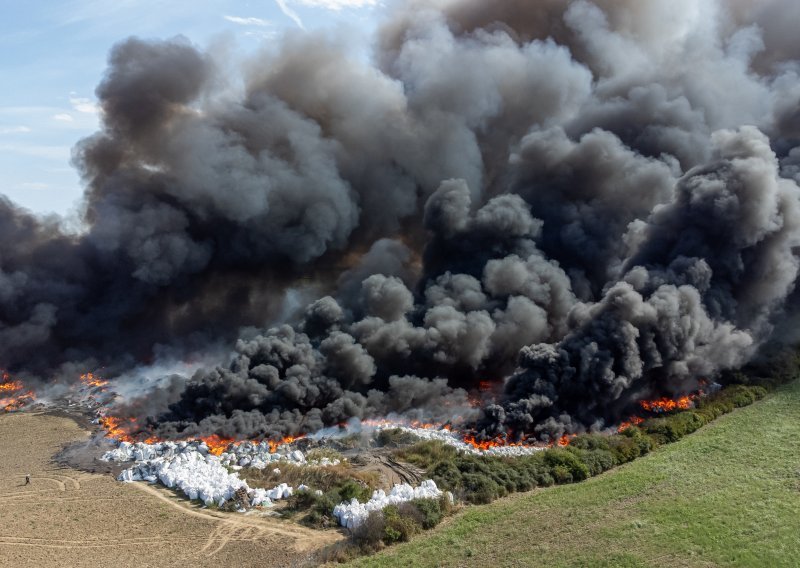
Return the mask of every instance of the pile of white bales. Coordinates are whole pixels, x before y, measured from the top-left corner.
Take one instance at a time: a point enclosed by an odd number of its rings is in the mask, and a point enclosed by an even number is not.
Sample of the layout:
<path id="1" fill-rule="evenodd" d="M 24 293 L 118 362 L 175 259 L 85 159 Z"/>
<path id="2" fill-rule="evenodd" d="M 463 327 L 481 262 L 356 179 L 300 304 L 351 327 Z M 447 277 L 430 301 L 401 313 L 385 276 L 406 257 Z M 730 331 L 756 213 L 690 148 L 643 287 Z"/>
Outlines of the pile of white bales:
<path id="1" fill-rule="evenodd" d="M 370 500 L 365 503 L 361 503 L 355 498 L 348 503 L 341 503 L 334 508 L 333 513 L 341 525 L 351 530 L 363 524 L 372 512 L 381 510 L 390 505 L 395 505 L 417 499 L 440 499 L 444 493 L 438 488 L 433 480 L 424 480 L 417 488 L 407 484 L 398 484 L 393 487 L 388 494 L 381 490 L 375 491 Z M 447 493 L 447 497 L 452 501 L 452 494 Z"/>
<path id="2" fill-rule="evenodd" d="M 140 444 L 128 444 L 123 442 L 120 447 L 105 454 L 102 458 L 111 461 L 128 461 L 127 456 L 133 456 L 135 464 L 121 473 L 117 479 L 124 482 L 143 481 L 154 483 L 159 482 L 167 487 L 178 489 L 192 500 L 198 499 L 208 506 L 215 503 L 220 506 L 234 498 L 236 492 L 243 488 L 247 493 L 251 506 L 270 506 L 273 500 L 285 499 L 293 495 L 294 489 L 286 484 L 281 484 L 269 490 L 250 488 L 245 480 L 240 478 L 238 472 L 230 473 L 219 457 L 209 453 L 205 444 L 195 442 L 165 443 L 156 445 Z"/>

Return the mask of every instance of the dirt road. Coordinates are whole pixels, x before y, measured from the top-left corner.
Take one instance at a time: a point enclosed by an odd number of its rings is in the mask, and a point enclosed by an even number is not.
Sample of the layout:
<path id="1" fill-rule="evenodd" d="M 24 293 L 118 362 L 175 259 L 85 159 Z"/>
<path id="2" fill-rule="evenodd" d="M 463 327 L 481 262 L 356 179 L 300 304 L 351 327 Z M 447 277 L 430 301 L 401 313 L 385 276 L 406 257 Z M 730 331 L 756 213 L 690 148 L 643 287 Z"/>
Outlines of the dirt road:
<path id="1" fill-rule="evenodd" d="M 227 514 L 195 507 L 165 489 L 143 484 L 123 484 L 106 474 L 87 473 L 57 465 L 51 458 L 67 443 L 87 438 L 89 434 L 70 419 L 43 414 L 20 413 L 0 415 L 0 565 L 24 568 L 111 566 L 115 568 L 184 566 L 306 566 L 313 563 L 314 552 L 343 538 L 339 533 L 315 531 L 273 518 L 259 515 Z M 25 474 L 31 474 L 31 484 L 25 485 Z"/>

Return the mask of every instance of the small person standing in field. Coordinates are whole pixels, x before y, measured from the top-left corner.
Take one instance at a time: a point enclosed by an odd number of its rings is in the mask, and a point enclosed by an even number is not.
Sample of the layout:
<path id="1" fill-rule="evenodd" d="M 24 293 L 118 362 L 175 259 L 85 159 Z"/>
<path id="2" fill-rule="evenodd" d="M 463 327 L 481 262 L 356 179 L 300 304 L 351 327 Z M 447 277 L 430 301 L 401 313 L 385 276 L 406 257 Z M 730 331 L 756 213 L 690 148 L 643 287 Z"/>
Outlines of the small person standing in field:
<path id="1" fill-rule="evenodd" d="M 29 485 L 31 482 L 31 478 L 30 474 L 26 474 L 25 479 L 25 485 Z"/>

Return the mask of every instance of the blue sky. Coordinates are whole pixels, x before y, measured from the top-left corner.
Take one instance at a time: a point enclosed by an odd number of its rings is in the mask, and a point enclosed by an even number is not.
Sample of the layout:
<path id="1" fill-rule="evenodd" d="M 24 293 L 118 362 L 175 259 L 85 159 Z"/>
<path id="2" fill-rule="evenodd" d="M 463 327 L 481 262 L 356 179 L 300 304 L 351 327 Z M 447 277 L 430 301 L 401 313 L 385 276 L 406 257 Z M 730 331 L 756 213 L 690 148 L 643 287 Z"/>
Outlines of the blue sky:
<path id="1" fill-rule="evenodd" d="M 94 91 L 103 74 L 109 50 L 113 44 L 131 35 L 146 38 L 167 38 L 181 34 L 202 48 L 216 41 L 231 41 L 242 53 L 254 50 L 265 42 L 275 42 L 284 32 L 297 33 L 332 27 L 344 28 L 350 34 L 366 41 L 383 9 L 381 0 L 34 0 L 30 2 L 0 0 L 0 74 L 4 88 L 0 90 L 0 192 L 19 204 L 38 213 L 67 214 L 75 209 L 82 192 L 80 181 L 70 162 L 71 147 L 81 138 L 97 130 L 99 118 Z"/>

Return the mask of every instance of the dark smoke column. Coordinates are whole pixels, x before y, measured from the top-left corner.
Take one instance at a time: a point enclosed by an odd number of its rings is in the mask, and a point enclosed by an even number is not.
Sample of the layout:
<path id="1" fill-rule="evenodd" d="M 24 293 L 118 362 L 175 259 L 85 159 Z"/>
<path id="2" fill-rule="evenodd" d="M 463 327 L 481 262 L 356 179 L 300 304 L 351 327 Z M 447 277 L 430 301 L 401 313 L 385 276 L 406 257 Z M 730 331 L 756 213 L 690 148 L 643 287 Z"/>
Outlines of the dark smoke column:
<path id="1" fill-rule="evenodd" d="M 232 86 L 217 66 L 220 58 L 179 38 L 157 42 L 130 38 L 115 46 L 98 92 L 104 127 L 77 146 L 74 157 L 86 183 L 84 231 L 78 235 L 0 201 L 0 366 L 26 377 L 66 382 L 100 366 L 109 378 L 167 360 L 186 360 L 224 345 L 230 361 L 163 382 L 168 385 L 117 410 L 167 437 L 217 433 L 232 437 L 279 437 L 360 418 L 393 414 L 428 420 L 453 420 L 491 436 L 510 430 L 546 438 L 616 423 L 640 397 L 683 393 L 701 379 L 745 363 L 796 310 L 797 242 L 798 157 L 800 153 L 800 49 L 785 24 L 800 10 L 791 0 L 540 0 L 421 0 L 400 4 L 390 12 L 376 39 L 372 62 L 353 55 L 336 35 L 299 34 L 276 41 L 252 57 Z"/>
<path id="2" fill-rule="evenodd" d="M 490 434 L 509 428 L 518 432 L 544 433 L 551 437 L 594 426 L 603 427 L 621 419 L 626 408 L 645 396 L 682 393 L 694 388 L 698 379 L 741 365 L 769 334 L 771 320 L 794 285 L 799 263 L 794 250 L 800 236 L 800 192 L 794 182 L 779 177 L 778 161 L 766 137 L 754 127 L 744 127 L 738 131 L 719 131 L 713 135 L 714 153 L 710 163 L 692 169 L 679 181 L 674 202 L 658 209 L 636 231 L 637 250 L 627 262 L 626 271 L 620 280 L 608 288 L 600 302 L 574 309 L 570 317 L 573 330 L 558 344 L 526 347 L 520 353 L 520 370 L 507 381 L 503 406 L 488 408 L 485 426 Z"/>

